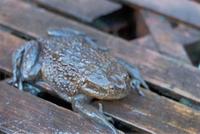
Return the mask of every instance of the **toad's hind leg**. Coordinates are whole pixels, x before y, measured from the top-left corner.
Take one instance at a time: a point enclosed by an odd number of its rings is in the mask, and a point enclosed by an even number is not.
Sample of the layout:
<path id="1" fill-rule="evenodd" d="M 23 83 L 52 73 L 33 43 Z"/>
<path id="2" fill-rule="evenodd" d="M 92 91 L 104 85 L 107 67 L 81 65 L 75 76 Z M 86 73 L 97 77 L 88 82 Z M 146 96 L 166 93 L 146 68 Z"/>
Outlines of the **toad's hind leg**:
<path id="1" fill-rule="evenodd" d="M 118 134 L 117 131 L 112 124 L 109 123 L 106 119 L 105 115 L 103 115 L 103 113 L 92 106 L 88 104 L 91 100 L 91 98 L 86 96 L 82 94 L 80 94 L 73 97 L 72 101 L 72 105 L 73 109 L 83 115 L 83 116 L 88 118 L 108 128 L 112 131 L 113 134 Z"/>
<path id="2" fill-rule="evenodd" d="M 22 87 L 22 82 L 20 69 L 21 67 L 23 56 L 25 51 L 26 50 L 22 47 L 18 49 L 13 53 L 12 58 L 12 69 L 13 75 L 11 79 L 11 80 L 8 81 L 9 84 L 14 85 L 18 87 Z"/>
<path id="3" fill-rule="evenodd" d="M 139 95 L 144 96 L 144 94 L 140 89 L 141 84 L 144 88 L 149 89 L 148 85 L 146 83 L 142 77 L 139 70 L 138 69 L 138 68 L 128 63 L 124 60 L 122 59 L 118 59 L 118 63 L 125 67 L 130 75 L 132 79 L 130 83 L 131 87 L 135 89 Z"/>
<path id="4" fill-rule="evenodd" d="M 37 42 L 35 41 L 31 41 L 26 43 L 18 49 L 17 49 L 13 55 L 12 60 L 13 72 L 13 76 L 9 83 L 16 86 L 17 87 L 21 90 L 23 90 L 23 83 L 24 81 L 29 82 L 33 82 L 38 75 L 38 74 L 40 70 L 41 66 L 38 62 L 39 50 L 39 46 Z"/>

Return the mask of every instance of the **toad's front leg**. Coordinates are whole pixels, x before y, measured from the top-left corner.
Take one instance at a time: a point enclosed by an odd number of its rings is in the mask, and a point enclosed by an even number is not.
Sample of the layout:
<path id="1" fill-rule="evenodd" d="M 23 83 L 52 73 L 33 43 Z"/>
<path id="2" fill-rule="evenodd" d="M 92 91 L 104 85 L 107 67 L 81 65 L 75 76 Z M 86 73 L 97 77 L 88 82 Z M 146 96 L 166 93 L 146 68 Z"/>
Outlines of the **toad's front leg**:
<path id="1" fill-rule="evenodd" d="M 111 129 L 112 133 L 114 134 L 118 134 L 117 130 L 113 127 L 113 125 L 108 122 L 102 112 L 101 112 L 92 106 L 90 105 L 89 104 L 91 100 L 91 98 L 86 96 L 87 95 L 80 94 L 78 95 L 74 97 L 73 97 L 72 101 L 72 105 L 73 109 L 74 110 L 78 112 L 83 115 L 83 116 L 88 118 L 110 129 Z"/>
<path id="2" fill-rule="evenodd" d="M 125 60 L 118 58 L 118 63 L 125 67 L 126 68 L 128 72 L 131 77 L 131 79 L 132 79 L 130 83 L 131 87 L 132 87 L 136 90 L 139 95 L 144 96 L 144 94 L 140 89 L 141 84 L 144 88 L 149 89 L 148 85 L 146 83 L 142 77 L 139 70 L 138 69 L 138 68 L 126 62 Z"/>

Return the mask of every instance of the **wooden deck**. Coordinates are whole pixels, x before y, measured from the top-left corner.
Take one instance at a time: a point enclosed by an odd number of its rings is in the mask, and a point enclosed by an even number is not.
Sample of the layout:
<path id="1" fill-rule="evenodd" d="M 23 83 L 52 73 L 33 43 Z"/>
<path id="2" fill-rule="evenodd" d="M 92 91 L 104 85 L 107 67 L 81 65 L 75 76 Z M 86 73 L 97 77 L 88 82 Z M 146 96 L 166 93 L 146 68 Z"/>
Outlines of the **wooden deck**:
<path id="1" fill-rule="evenodd" d="M 56 2 L 56 0 L 0 0 L 0 72 L 7 75 L 11 76 L 11 58 L 12 52 L 26 41 L 32 39 L 46 35 L 47 28 L 71 27 L 86 33 L 97 40 L 98 44 L 108 47 L 113 55 L 124 59 L 138 67 L 151 89 L 151 91 L 144 90 L 146 97 L 141 97 L 134 93 L 130 94 L 127 98 L 117 101 L 100 101 L 103 105 L 105 114 L 113 118 L 115 122 L 114 126 L 122 133 L 155 134 L 200 134 L 200 71 L 192 63 L 183 46 L 188 46 L 200 41 L 200 6 L 197 2 L 185 0 L 168 1 L 166 0 L 154 1 L 150 4 L 148 1 L 132 0 L 123 0 L 102 1 L 94 0 L 65 1 Z M 53 98 L 47 99 L 31 95 L 25 92 L 21 92 L 7 84 L 5 79 L 0 82 L 0 132 L 9 134 L 16 133 L 50 133 L 55 134 L 71 133 L 69 134 L 80 133 L 90 134 L 97 133 L 111 133 L 97 124 L 89 121 L 71 110 L 71 106 L 63 101 L 64 105 L 54 102 Z M 131 7 L 143 21 L 143 23 L 136 22 L 136 27 L 143 27 L 137 30 L 138 34 L 146 36 L 139 37 L 132 40 L 127 40 L 110 34 L 103 31 L 99 31 L 97 27 L 92 26 L 93 20 L 100 17 L 109 14 L 122 8 L 122 5 Z M 172 27 L 171 22 L 176 23 L 177 27 Z M 44 90 L 49 90 L 47 87 L 43 86 Z M 99 101 L 93 103 L 94 107 Z"/>

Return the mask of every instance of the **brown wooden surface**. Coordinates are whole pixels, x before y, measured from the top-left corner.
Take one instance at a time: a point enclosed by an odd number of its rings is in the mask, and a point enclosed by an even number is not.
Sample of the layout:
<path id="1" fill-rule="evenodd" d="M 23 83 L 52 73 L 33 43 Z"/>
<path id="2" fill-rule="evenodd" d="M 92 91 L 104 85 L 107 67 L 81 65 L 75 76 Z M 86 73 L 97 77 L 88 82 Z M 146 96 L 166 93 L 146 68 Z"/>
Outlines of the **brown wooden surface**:
<path id="1" fill-rule="evenodd" d="M 191 109 L 162 97 L 159 96 L 152 93 L 148 91 L 145 91 L 146 96 L 143 98 L 135 94 L 134 93 L 130 95 L 125 99 L 119 101 L 111 102 L 104 101 L 102 103 L 104 107 L 104 111 L 110 115 L 123 121 L 127 123 L 128 124 L 136 126 L 141 129 L 145 130 L 150 133 L 161 134 L 199 134 L 200 130 L 200 112 L 194 111 Z"/>
<path id="2" fill-rule="evenodd" d="M 65 134 L 63 133 L 71 134 L 80 133 L 85 134 L 89 134 L 100 133 L 98 134 L 106 133 L 110 133 L 109 131 L 98 125 L 94 123 L 89 121 L 77 114 L 73 112 L 58 106 L 54 104 L 41 99 L 24 92 L 19 91 L 19 90 L 8 85 L 4 82 L 0 82 L 0 131 L 9 134 L 15 134 L 13 133 L 22 134 L 32 133 L 37 134 Z"/>
<path id="3" fill-rule="evenodd" d="M 46 35 L 46 30 L 51 27 L 71 27 L 85 32 L 96 39 L 98 39 L 98 44 L 103 44 L 110 48 L 111 48 L 113 55 L 126 59 L 130 63 L 135 65 L 140 68 L 141 72 L 146 80 L 153 85 L 159 88 L 159 91 L 165 93 L 166 90 L 171 95 L 178 96 L 179 98 L 184 97 L 189 99 L 195 102 L 200 103 L 200 90 L 198 90 L 200 86 L 200 74 L 199 70 L 191 66 L 182 63 L 172 59 L 170 59 L 153 51 L 145 49 L 137 45 L 138 44 L 133 45 L 126 41 L 109 35 L 96 30 L 92 28 L 78 23 L 68 19 L 63 18 L 47 12 L 40 8 L 32 7 L 28 4 L 18 1 L 6 0 L 2 0 L 0 3 L 0 23 L 6 25 L 24 33 L 37 37 L 42 35 Z"/>
<path id="4" fill-rule="evenodd" d="M 147 25 L 145 23 L 144 19 L 140 13 L 140 10 L 133 10 L 135 13 L 136 29 L 136 34 L 137 38 L 145 36 L 149 34 L 149 31 Z"/>
<path id="5" fill-rule="evenodd" d="M 135 39 L 130 41 L 130 42 L 132 45 L 136 45 L 136 44 L 143 48 L 149 49 L 159 53 L 158 48 L 156 46 L 155 41 L 154 41 L 152 36 L 150 35 L 146 35 L 146 36 Z"/>
<path id="6" fill-rule="evenodd" d="M 157 95 L 149 91 L 145 91 L 145 97 L 140 97 L 135 93 L 131 93 L 130 96 L 125 99 L 118 101 L 102 102 L 104 111 L 108 114 L 121 121 L 129 124 L 130 126 L 135 128 L 142 133 L 152 133 L 163 134 L 167 133 L 176 134 L 199 134 L 196 132 L 200 131 L 199 122 L 200 124 L 200 113 L 187 107 L 165 98 Z M 8 102 L 8 98 L 7 100 L 6 97 L 13 98 L 13 105 L 8 105 L 11 107 L 7 107 L 6 110 L 12 109 L 15 105 L 22 109 L 28 109 L 23 111 L 23 115 L 14 114 L 14 115 L 11 114 L 9 118 L 11 121 L 16 116 L 18 120 L 23 119 L 26 121 L 21 124 L 13 123 L 9 125 L 11 125 L 21 129 L 27 131 L 23 123 L 30 123 L 26 116 L 24 117 L 22 116 L 27 114 L 32 117 L 38 115 L 40 118 L 40 114 L 33 113 L 29 107 L 35 108 L 39 107 L 44 113 L 45 117 L 38 120 L 33 118 L 32 123 L 33 127 L 38 124 L 34 123 L 42 122 L 41 127 L 44 122 L 43 120 L 46 119 L 49 114 L 45 113 L 53 110 L 58 117 L 63 119 L 59 122 L 54 122 L 54 125 L 58 127 L 58 129 L 65 130 L 66 126 L 61 125 L 67 118 L 68 124 L 70 119 L 67 114 L 63 115 L 62 111 L 68 111 L 61 108 L 54 107 L 49 103 L 39 102 L 42 100 L 37 100 L 36 97 L 33 97 L 25 93 L 20 92 L 16 89 L 8 89 L 7 90 L 8 86 L 0 83 L 0 94 L 3 96 L 0 96 L 0 103 L 4 104 Z M 0 45 L 5 47 L 4 52 L 5 56 L 10 60 L 10 53 L 9 48 L 13 47 L 14 48 L 18 46 L 22 40 L 7 33 L 1 31 L 0 36 L 4 41 L 4 43 L 9 44 L 6 48 L 5 45 L 1 44 Z M 5 126 L 7 129 L 7 131 L 16 130 L 9 126 Z M 10 72 L 10 64 L 2 68 L 7 68 L 7 71 Z M 17 106 L 23 101 L 27 102 L 21 107 Z M 4 63 L 4 59 L 0 59 L 0 63 Z M 72 119 L 76 114 L 72 113 Z M 0 105 L 0 109 L 5 107 Z M 39 131 L 39 128 L 33 131 Z M 41 113 L 41 110 L 36 112 Z M 10 100 L 8 104 L 11 104 Z M 71 114 L 70 110 L 68 114 Z M 75 124 L 74 126 L 80 126 Z M 74 129 L 69 131 L 75 131 Z M 74 119 L 73 121 L 78 122 Z M 91 126 L 86 126 L 89 128 Z M 48 123 L 51 124 L 52 122 Z"/>
<path id="7" fill-rule="evenodd" d="M 200 5 L 197 3 L 191 0 L 158 0 L 154 1 L 146 0 L 113 0 L 111 1 L 116 1 L 127 5 L 135 7 L 135 6 L 147 9 L 155 12 L 166 16 L 193 26 L 197 28 L 200 28 Z"/>
<path id="8" fill-rule="evenodd" d="M 5 32 L 1 32 L 0 30 L 0 71 L 7 72 L 5 73 L 10 73 L 11 69 L 11 66 L 12 56 L 11 56 L 14 51 L 17 48 L 24 42 L 23 40 L 14 36 L 12 36 L 9 34 Z"/>
<path id="9" fill-rule="evenodd" d="M 177 32 L 176 29 L 172 34 L 174 33 L 174 36 L 178 42 L 185 46 L 187 46 L 191 44 L 196 43 L 200 41 L 200 31 L 196 29 L 189 27 L 180 24 L 177 28 Z"/>
<path id="10" fill-rule="evenodd" d="M 183 45 L 189 45 L 200 40 L 199 35 L 200 37 L 200 31 L 192 28 L 181 25 L 180 28 L 175 28 L 177 29 L 173 30 L 173 36 L 176 40 L 178 42 Z M 69 9 L 65 7 L 70 5 L 71 2 L 72 7 L 75 6 L 80 6 L 79 2 L 74 5 L 74 2 L 76 1 L 56 1 L 55 3 L 55 0 L 33 0 L 36 2 L 41 4 L 48 9 L 51 8 L 53 12 L 60 13 L 66 15 L 71 13 L 72 12 L 78 12 L 75 10 L 84 10 L 82 9 L 78 9 L 74 8 L 69 10 Z M 144 23 L 144 19 L 142 17 L 139 12 L 137 9 L 138 13 L 136 13 L 137 23 L 137 36 L 143 36 L 147 33 L 148 33 L 147 28 Z M 88 12 L 92 11 L 91 6 L 87 6 L 92 4 L 85 4 L 83 5 L 87 5 L 83 7 L 87 7 L 86 11 Z M 108 5 L 113 5 L 109 8 L 104 11 L 110 10 L 114 11 L 115 8 L 111 8 L 115 4 L 111 3 Z M 73 17 L 78 18 L 77 14 L 71 14 Z M 101 6 L 101 4 L 95 4 L 92 8 L 93 8 L 98 5 Z M 94 13 L 98 14 L 96 12 L 103 12 L 100 10 L 101 11 L 94 10 L 97 11 Z M 85 0 L 83 2 L 83 3 L 87 3 L 87 1 L 87 0 Z M 102 3 L 105 1 L 98 2 Z M 87 14 L 87 16 L 91 16 L 89 15 Z M 105 28 L 104 31 L 106 31 Z"/>
<path id="11" fill-rule="evenodd" d="M 66 14 L 64 13 L 66 13 L 77 18 L 77 19 L 90 23 L 95 19 L 101 16 L 103 16 L 118 10 L 121 8 L 121 5 L 116 3 L 105 0 L 59 0 L 61 1 L 55 0 L 32 0 L 40 5 L 50 8 L 57 9 L 58 12 Z"/>
<path id="12" fill-rule="evenodd" d="M 175 29 L 172 34 L 176 41 L 183 45 L 189 45 L 198 41 L 200 41 L 199 35 L 200 37 L 200 31 L 183 25 L 179 26 L 181 27 Z M 64 7 L 68 6 L 70 6 L 65 4 L 68 3 L 74 3 L 74 1 L 59 1 L 55 2 L 55 0 L 34 0 L 34 1 L 39 3 L 46 7 L 47 9 L 50 7 L 51 7 L 53 11 L 61 11 L 62 13 L 67 15 L 68 14 L 74 10 L 78 10 L 78 9 L 69 9 L 72 10 L 72 11 L 68 11 L 70 10 Z M 142 17 L 137 9 L 138 13 L 136 13 L 137 23 L 137 36 L 142 36 L 149 32 L 148 31 L 147 27 L 140 23 L 144 23 L 144 19 Z M 90 6 L 89 7 L 87 12 L 91 11 Z M 76 14 L 72 14 L 73 16 L 77 18 L 77 16 Z M 79 3 L 76 3 L 76 6 L 80 6 Z M 86 7 L 88 7 L 88 5 L 92 5 L 91 4 L 87 4 Z M 108 9 L 105 11 L 109 10 L 111 9 Z M 84 2 L 86 0 L 82 1 Z M 102 4 L 104 2 L 103 0 Z M 71 5 L 74 6 L 74 4 Z M 97 6 L 97 4 L 94 5 Z M 110 8 L 112 9 L 111 6 Z M 99 12 L 101 11 L 96 11 Z M 140 30 L 140 34 L 139 32 Z M 113 3 L 112 4 L 113 6 Z"/>
<path id="13" fill-rule="evenodd" d="M 122 121 L 127 123 L 132 126 L 136 127 L 140 130 L 151 133 L 182 133 L 198 133 L 200 131 L 198 126 L 200 117 L 199 113 L 191 109 L 159 96 L 154 94 L 147 91 L 144 98 L 139 97 L 135 93 L 131 94 L 128 98 L 122 101 L 112 102 L 105 102 L 104 106 L 104 110 L 109 114 Z M 144 61 L 140 62 L 139 57 L 143 59 L 147 58 L 148 54 L 152 54 L 154 58 L 150 60 L 150 65 L 155 65 L 154 60 L 159 59 L 159 64 L 164 58 L 164 63 L 168 65 L 167 68 L 169 67 L 170 63 L 177 65 L 179 65 L 172 60 L 172 61 L 149 50 L 144 49 L 140 47 L 131 46 L 127 42 L 102 33 L 84 26 L 78 24 L 72 21 L 66 21 L 57 17 L 59 21 L 64 21 L 59 23 L 60 24 L 67 22 L 69 22 L 65 25 L 70 25 L 86 31 L 92 35 L 96 37 L 100 38 L 102 43 L 106 43 L 106 45 L 110 45 L 111 49 L 113 49 L 114 54 L 119 53 L 117 56 L 121 56 L 127 59 L 133 63 L 132 58 L 138 62 L 139 67 Z M 3 42 L 9 45 L 0 45 L 0 46 L 4 46 L 4 53 L 10 60 L 10 52 L 7 51 L 13 46 L 13 50 L 23 41 L 6 33 L 1 33 Z M 25 33 L 31 33 L 33 36 L 39 34 L 44 35 L 47 27 L 51 26 L 56 26 L 56 22 L 52 23 L 47 26 L 43 25 L 44 31 L 39 32 L 33 28 L 28 27 L 28 25 L 25 29 L 23 28 L 24 22 L 22 26 L 18 27 L 18 30 L 22 31 Z M 37 14 L 32 16 L 32 23 L 37 23 L 38 28 L 43 27 L 37 21 L 41 22 L 42 21 L 38 18 L 35 20 L 36 15 L 40 14 L 45 18 L 49 20 L 52 16 L 45 12 L 46 16 L 40 12 Z M 7 63 L 3 65 L 9 72 L 10 68 L 10 65 L 6 67 Z M 16 20 L 14 24 L 10 25 L 8 22 L 9 26 L 11 26 L 17 29 L 15 23 L 18 21 Z M 140 52 L 144 52 L 146 57 L 142 57 Z M 1 63 L 5 63 L 4 60 L 8 60 L 4 58 L 0 62 Z M 190 68 L 189 66 L 185 65 L 184 69 Z M 132 55 L 132 50 L 136 54 Z M 152 75 L 158 76 L 157 75 L 152 72 Z M 124 48 L 122 44 L 128 47 Z M 13 21 L 9 16 L 8 18 L 12 20 L 8 21 Z M 18 40 L 15 44 L 14 40 Z M 21 8 L 22 12 L 25 9 Z M 32 13 L 30 12 L 24 12 L 27 13 Z M 10 96 L 15 96 L 14 94 Z M 147 67 L 149 68 L 153 66 Z M 12 93 L 8 93 L 9 95 Z M 145 73 L 145 71 L 142 72 Z M 46 107 L 43 108 L 46 109 Z"/>
<path id="14" fill-rule="evenodd" d="M 189 45 L 198 41 L 200 41 L 199 35 L 200 37 L 200 31 L 192 28 L 181 25 L 180 27 L 175 29 L 172 34 L 176 41 L 185 46 L 185 45 Z M 72 12 L 76 12 L 76 10 L 80 10 L 82 9 L 78 9 L 74 8 L 69 10 L 66 6 L 70 6 L 65 4 L 67 3 L 71 4 L 69 3 L 74 3 L 74 1 L 56 1 L 55 3 L 55 0 L 34 0 L 34 1 L 39 3 L 46 7 L 48 10 L 50 6 L 54 12 L 59 11 L 63 14 L 67 15 L 68 13 L 69 15 L 71 11 Z M 138 13 L 136 13 L 137 23 L 137 36 L 141 36 L 145 35 L 148 31 L 147 27 L 143 24 L 140 23 L 144 23 L 144 20 L 138 10 Z M 92 9 L 89 9 L 92 7 L 88 6 L 90 7 L 87 6 L 92 4 L 88 4 L 84 7 L 88 7 L 88 9 L 84 9 L 88 12 Z M 77 14 L 70 14 L 74 17 L 76 18 L 78 17 Z M 114 8 L 109 7 L 111 8 L 105 10 L 105 11 L 113 9 L 114 11 Z M 76 6 L 80 6 L 78 2 L 77 4 L 76 2 Z M 97 12 L 102 12 L 98 10 L 99 11 L 94 10 Z M 74 4 L 72 4 L 72 7 L 75 6 Z M 89 15 L 87 14 L 87 16 L 91 16 Z M 82 1 L 84 2 L 86 0 Z M 113 4 L 114 3 L 110 4 L 113 5 Z M 98 5 L 96 4 L 95 4 L 96 6 Z M 104 2 L 103 0 L 102 3 Z M 93 8 L 95 7 L 94 5 Z M 101 4 L 100 5 L 101 7 Z"/>
<path id="15" fill-rule="evenodd" d="M 187 63 L 191 64 L 191 62 L 188 57 L 182 45 L 182 44 L 179 43 L 171 33 L 173 32 L 173 29 L 171 25 L 165 17 L 161 16 L 151 12 L 145 10 L 141 10 L 140 12 L 143 17 L 148 28 L 156 44 L 156 46 L 161 54 L 164 54 L 176 59 L 181 60 Z"/>
<path id="16" fill-rule="evenodd" d="M 178 42 L 184 46 L 188 46 L 192 44 L 196 43 L 200 41 L 200 33 L 199 31 L 192 28 L 187 27 L 183 25 L 178 26 L 177 28 L 173 29 L 172 35 Z M 130 42 L 133 44 L 137 44 L 141 46 L 141 47 L 148 48 L 155 51 L 159 52 L 157 47 L 156 46 L 155 41 L 153 39 L 152 35 L 146 35 L 146 36 L 138 38 L 138 39 L 131 40 Z"/>

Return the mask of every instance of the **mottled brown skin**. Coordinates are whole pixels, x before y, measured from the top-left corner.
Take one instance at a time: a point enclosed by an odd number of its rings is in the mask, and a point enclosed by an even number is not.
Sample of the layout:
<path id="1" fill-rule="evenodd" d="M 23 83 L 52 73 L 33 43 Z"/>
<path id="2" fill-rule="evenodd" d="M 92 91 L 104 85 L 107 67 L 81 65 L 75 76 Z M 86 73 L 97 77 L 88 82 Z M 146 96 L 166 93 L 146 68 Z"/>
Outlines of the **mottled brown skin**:
<path id="1" fill-rule="evenodd" d="M 130 83 L 130 78 L 126 70 L 119 64 L 117 64 L 116 60 L 110 57 L 110 56 L 107 52 L 103 52 L 90 47 L 87 41 L 85 41 L 83 37 L 79 37 L 74 37 L 67 38 L 61 37 L 51 37 L 43 38 L 38 40 L 39 44 L 43 44 L 40 47 L 40 55 L 39 61 L 42 65 L 41 72 L 41 78 L 45 81 L 50 82 L 53 87 L 59 92 L 65 93 L 69 96 L 74 96 L 81 93 L 100 99 L 117 99 L 125 97 L 128 93 L 130 89 L 126 83 Z"/>
<path id="2" fill-rule="evenodd" d="M 42 81 L 50 85 L 55 93 L 62 98 L 72 104 L 74 110 L 79 112 L 85 116 L 111 129 L 113 133 L 117 133 L 114 127 L 106 119 L 101 110 L 99 111 L 89 105 L 90 100 L 94 98 L 107 100 L 120 99 L 128 95 L 131 89 L 132 88 L 136 88 L 139 93 L 142 94 L 139 89 L 141 84 L 148 88 L 146 84 L 140 75 L 138 70 L 132 66 L 121 60 L 117 60 L 110 55 L 108 51 L 100 47 L 88 37 L 84 33 L 68 28 L 69 29 L 51 30 L 48 31 L 49 36 L 25 43 L 25 45 L 18 49 L 13 55 L 13 78 L 10 83 L 17 86 L 21 90 L 23 90 L 23 83 L 24 81 L 33 83 L 34 82 Z"/>

